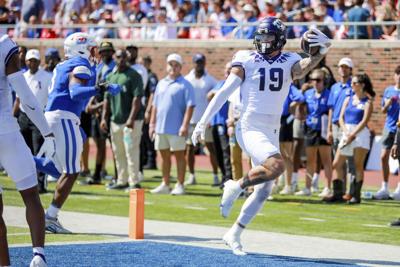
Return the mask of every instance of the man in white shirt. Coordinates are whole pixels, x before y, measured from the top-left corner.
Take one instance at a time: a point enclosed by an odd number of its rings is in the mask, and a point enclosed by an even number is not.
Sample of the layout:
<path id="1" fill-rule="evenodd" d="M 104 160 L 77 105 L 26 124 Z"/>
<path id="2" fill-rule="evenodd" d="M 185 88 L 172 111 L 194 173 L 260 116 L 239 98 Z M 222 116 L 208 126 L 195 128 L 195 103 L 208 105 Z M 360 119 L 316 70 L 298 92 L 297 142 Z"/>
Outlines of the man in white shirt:
<path id="1" fill-rule="evenodd" d="M 39 68 L 40 64 L 40 52 L 36 49 L 29 49 L 26 55 L 26 65 L 29 69 L 23 74 L 31 91 L 38 101 L 43 112 L 44 111 L 48 98 L 48 94 L 52 76 L 49 72 Z M 43 138 L 38 128 L 34 125 L 25 112 L 24 108 L 21 104 L 18 95 L 14 105 L 14 116 L 17 116 L 20 129 L 26 143 L 30 149 L 33 155 L 36 155 L 43 143 Z M 38 176 L 39 193 L 46 193 L 46 188 L 45 177 L 41 172 Z"/>
<path id="2" fill-rule="evenodd" d="M 207 94 L 216 86 L 217 80 L 207 72 L 205 68 L 206 64 L 206 57 L 202 54 L 198 53 L 193 56 L 193 64 L 194 68 L 184 77 L 192 84 L 195 94 L 196 104 L 193 115 L 190 121 L 189 132 L 186 144 L 186 153 L 189 171 L 190 172 L 189 177 L 185 183 L 187 185 L 191 185 L 196 183 L 194 165 L 195 164 L 194 147 L 190 138 L 196 125 L 201 118 L 208 104 Z M 218 165 L 213 139 L 211 127 L 207 127 L 205 135 L 205 144 L 210 153 L 210 161 L 212 166 L 214 177 L 214 181 L 213 185 L 219 185 L 218 174 Z"/>

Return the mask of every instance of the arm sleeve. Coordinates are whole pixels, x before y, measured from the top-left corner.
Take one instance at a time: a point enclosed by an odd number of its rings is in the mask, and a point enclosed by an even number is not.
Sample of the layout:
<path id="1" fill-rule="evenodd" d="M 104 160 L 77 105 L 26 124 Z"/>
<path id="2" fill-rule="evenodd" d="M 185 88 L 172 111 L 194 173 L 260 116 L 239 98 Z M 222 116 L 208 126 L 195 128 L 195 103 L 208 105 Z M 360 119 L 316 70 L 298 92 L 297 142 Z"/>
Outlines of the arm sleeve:
<path id="1" fill-rule="evenodd" d="M 199 123 L 206 124 L 210 121 L 212 117 L 216 114 L 227 100 L 232 93 L 240 86 L 242 82 L 241 78 L 236 75 L 231 73 L 226 80 L 224 84 L 221 88 L 216 94 L 211 101 L 207 107 Z"/>
<path id="2" fill-rule="evenodd" d="M 51 133 L 51 131 L 44 116 L 43 111 L 38 102 L 36 98 L 33 94 L 28 85 L 21 71 L 18 71 L 7 76 L 8 81 L 14 89 L 18 95 L 20 99 L 26 113 L 30 119 L 37 127 L 40 131 L 43 136 L 45 136 Z"/>
<path id="3" fill-rule="evenodd" d="M 73 83 L 69 85 L 69 88 L 70 96 L 73 101 L 79 101 L 83 99 L 88 99 L 93 96 L 97 94 L 98 92 L 94 86 L 84 86 L 78 83 Z M 74 68 L 72 72 L 73 76 L 81 80 L 83 80 L 90 81 L 92 77 L 92 72 L 88 67 L 84 66 L 78 66 Z"/>

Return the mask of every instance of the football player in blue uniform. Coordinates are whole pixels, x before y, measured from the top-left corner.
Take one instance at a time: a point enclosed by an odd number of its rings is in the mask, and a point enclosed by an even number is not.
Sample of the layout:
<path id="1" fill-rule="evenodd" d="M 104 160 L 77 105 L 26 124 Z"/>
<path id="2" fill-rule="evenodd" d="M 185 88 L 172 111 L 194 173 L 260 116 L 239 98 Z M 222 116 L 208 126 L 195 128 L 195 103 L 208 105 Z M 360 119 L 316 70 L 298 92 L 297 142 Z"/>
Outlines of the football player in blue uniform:
<path id="1" fill-rule="evenodd" d="M 119 85 L 105 83 L 95 86 L 95 68 L 91 65 L 90 60 L 94 55 L 96 44 L 90 36 L 85 33 L 77 32 L 67 37 L 64 43 L 64 49 L 66 60 L 58 64 L 54 70 L 45 116 L 55 136 L 56 142 L 56 155 L 53 162 L 58 172 L 62 173 L 58 180 L 52 202 L 46 212 L 46 230 L 55 233 L 71 233 L 58 222 L 58 213 L 71 191 L 74 183 L 80 171 L 80 157 L 83 147 L 83 135 L 79 126 L 80 122 L 79 116 L 92 96 L 108 91 L 113 95 L 119 93 L 121 89 Z"/>
<path id="2" fill-rule="evenodd" d="M 259 211 L 270 194 L 273 181 L 284 172 L 284 162 L 279 150 L 279 139 L 280 117 L 283 110 L 283 104 L 288 94 L 290 85 L 293 80 L 303 77 L 318 64 L 328 51 L 330 45 L 330 39 L 317 29 L 307 31 L 303 37 L 311 47 L 319 47 L 314 55 L 302 59 L 297 53 L 281 52 L 286 42 L 286 27 L 278 18 L 270 17 L 260 21 L 254 39 L 255 51 L 238 51 L 233 58 L 231 71 L 224 84 L 209 104 L 201 119 L 198 123 L 193 133 L 192 138 L 193 143 L 197 142 L 199 137 L 203 139 L 206 126 L 212 117 L 221 107 L 236 88 L 240 87 L 240 93 L 242 97 L 243 108 L 236 132 L 237 141 L 241 147 L 251 158 L 254 167 L 241 179 L 237 181 L 230 180 L 225 183 L 220 208 L 221 214 L 224 218 L 228 216 L 234 202 L 245 188 L 254 185 L 254 192 L 245 202 L 238 218 L 229 231 L 224 235 L 223 239 L 237 255 L 244 255 L 240 241 L 240 236 L 243 230 Z"/>

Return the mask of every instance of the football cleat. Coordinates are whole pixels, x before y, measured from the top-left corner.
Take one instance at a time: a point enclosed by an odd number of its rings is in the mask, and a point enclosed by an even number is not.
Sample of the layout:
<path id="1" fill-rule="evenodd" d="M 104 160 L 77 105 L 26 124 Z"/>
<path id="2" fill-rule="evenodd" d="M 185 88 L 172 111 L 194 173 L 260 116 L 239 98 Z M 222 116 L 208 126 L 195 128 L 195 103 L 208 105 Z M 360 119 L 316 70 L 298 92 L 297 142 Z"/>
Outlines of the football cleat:
<path id="1" fill-rule="evenodd" d="M 47 267 L 47 265 L 44 255 L 37 253 L 35 253 L 33 258 L 29 266 L 30 267 Z"/>
<path id="2" fill-rule="evenodd" d="M 72 232 L 64 228 L 59 221 L 58 218 L 53 218 L 46 215 L 45 220 L 45 227 L 46 231 L 56 234 L 71 234 Z"/>
<path id="3" fill-rule="evenodd" d="M 240 256 L 244 256 L 248 254 L 242 250 L 242 247 L 239 235 L 235 235 L 230 232 L 232 231 L 228 231 L 223 237 L 223 241 L 232 249 L 233 254 Z"/>

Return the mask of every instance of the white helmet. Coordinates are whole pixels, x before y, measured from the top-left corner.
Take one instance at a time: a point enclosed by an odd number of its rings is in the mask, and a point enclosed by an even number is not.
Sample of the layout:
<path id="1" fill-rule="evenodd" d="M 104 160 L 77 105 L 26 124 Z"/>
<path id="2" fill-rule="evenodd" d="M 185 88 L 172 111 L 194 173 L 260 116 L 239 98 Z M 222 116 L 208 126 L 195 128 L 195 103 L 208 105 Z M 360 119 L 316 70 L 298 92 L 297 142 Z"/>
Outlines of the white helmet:
<path id="1" fill-rule="evenodd" d="M 65 39 L 64 43 L 64 47 L 65 57 L 70 58 L 78 56 L 88 59 L 91 55 L 91 48 L 96 47 L 97 45 L 95 41 L 86 33 L 81 32 L 77 32 L 70 35 Z"/>

